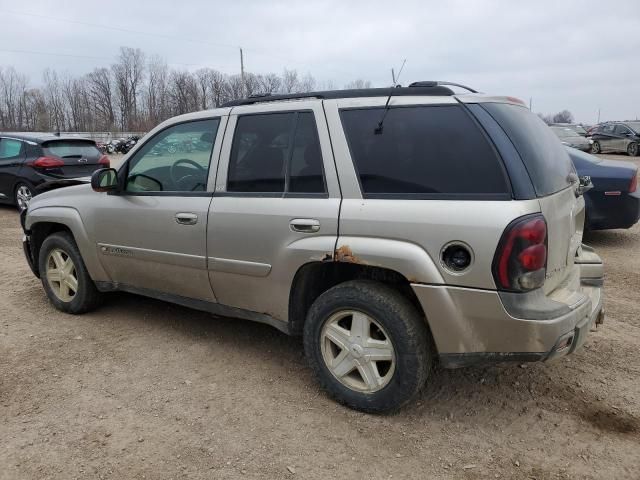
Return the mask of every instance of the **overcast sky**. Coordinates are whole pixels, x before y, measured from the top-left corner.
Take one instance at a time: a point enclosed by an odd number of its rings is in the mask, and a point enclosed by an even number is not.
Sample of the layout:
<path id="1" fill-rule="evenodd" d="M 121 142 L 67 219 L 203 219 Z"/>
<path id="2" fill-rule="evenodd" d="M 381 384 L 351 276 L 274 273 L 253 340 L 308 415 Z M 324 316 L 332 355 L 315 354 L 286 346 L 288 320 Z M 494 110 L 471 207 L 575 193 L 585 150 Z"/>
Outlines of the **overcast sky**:
<path id="1" fill-rule="evenodd" d="M 518 96 L 527 102 L 533 98 L 533 111 L 549 113 L 568 108 L 578 121 L 593 123 L 601 108 L 601 120 L 640 118 L 640 5 L 637 0 L 595 1 L 532 0 L 528 1 L 386 1 L 220 1 L 204 0 L 68 1 L 0 0 L 0 66 L 11 66 L 30 76 L 33 85 L 39 85 L 44 68 L 51 67 L 78 75 L 113 62 L 120 46 L 140 47 L 147 55 L 160 54 L 172 67 L 193 70 L 206 66 L 228 73 L 239 72 L 238 45 L 245 49 L 245 69 L 254 73 L 281 72 L 285 67 L 314 75 L 319 81 L 332 80 L 339 86 L 358 78 L 371 80 L 375 87 L 391 84 L 390 68 L 407 61 L 399 83 L 405 84 L 419 80 L 446 80 L 463 83 L 487 93 Z"/>

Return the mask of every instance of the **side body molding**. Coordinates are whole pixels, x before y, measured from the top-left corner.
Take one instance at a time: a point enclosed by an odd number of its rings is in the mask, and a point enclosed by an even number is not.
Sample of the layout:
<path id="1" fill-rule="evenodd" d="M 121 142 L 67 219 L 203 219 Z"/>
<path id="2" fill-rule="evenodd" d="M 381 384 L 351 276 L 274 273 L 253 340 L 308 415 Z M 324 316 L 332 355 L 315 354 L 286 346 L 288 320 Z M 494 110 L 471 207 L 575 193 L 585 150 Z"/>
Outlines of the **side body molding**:
<path id="1" fill-rule="evenodd" d="M 88 271 L 91 277 L 94 281 L 107 281 L 111 280 L 108 275 L 104 270 L 99 260 L 95 243 L 91 241 L 78 211 L 74 208 L 70 207 L 52 206 L 45 206 L 28 211 L 25 227 L 27 231 L 32 230 L 37 223 L 55 223 L 65 225 L 72 233 L 77 244 Z"/>

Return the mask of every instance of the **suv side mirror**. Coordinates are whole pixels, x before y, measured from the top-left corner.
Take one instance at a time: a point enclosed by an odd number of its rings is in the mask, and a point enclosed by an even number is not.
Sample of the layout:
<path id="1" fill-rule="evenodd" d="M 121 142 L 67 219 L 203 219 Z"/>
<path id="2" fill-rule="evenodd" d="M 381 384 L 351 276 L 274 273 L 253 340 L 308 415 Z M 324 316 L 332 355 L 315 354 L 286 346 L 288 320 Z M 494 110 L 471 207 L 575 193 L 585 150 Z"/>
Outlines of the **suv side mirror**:
<path id="1" fill-rule="evenodd" d="M 117 190 L 118 184 L 117 171 L 112 168 L 103 169 L 97 170 L 92 174 L 91 179 L 91 185 L 94 191 L 99 192 L 107 192 Z"/>

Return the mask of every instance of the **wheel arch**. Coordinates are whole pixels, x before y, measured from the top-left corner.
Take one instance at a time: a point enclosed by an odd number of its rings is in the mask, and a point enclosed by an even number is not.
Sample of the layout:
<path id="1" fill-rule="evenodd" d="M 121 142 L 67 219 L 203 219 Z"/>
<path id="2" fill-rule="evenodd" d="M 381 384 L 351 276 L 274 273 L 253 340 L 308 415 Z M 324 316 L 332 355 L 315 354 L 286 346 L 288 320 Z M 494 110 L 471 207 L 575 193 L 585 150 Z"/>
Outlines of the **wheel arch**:
<path id="1" fill-rule="evenodd" d="M 303 330 L 307 314 L 312 304 L 320 295 L 336 285 L 353 280 L 372 280 L 392 287 L 398 291 L 412 303 L 424 318 L 426 326 L 430 330 L 427 317 L 418 298 L 412 288 L 409 279 L 400 273 L 394 270 L 377 266 L 365 265 L 340 261 L 326 261 L 324 262 L 312 262 L 302 265 L 295 274 L 291 287 L 289 301 L 289 330 L 292 335 L 301 335 Z"/>
<path id="2" fill-rule="evenodd" d="M 90 240 L 80 216 L 76 209 L 69 207 L 43 207 L 29 210 L 25 223 L 25 230 L 30 236 L 32 254 L 37 266 L 41 246 L 45 239 L 54 232 L 65 231 L 70 233 L 77 245 L 88 272 L 93 281 L 110 280 L 98 258 L 95 243 Z"/>

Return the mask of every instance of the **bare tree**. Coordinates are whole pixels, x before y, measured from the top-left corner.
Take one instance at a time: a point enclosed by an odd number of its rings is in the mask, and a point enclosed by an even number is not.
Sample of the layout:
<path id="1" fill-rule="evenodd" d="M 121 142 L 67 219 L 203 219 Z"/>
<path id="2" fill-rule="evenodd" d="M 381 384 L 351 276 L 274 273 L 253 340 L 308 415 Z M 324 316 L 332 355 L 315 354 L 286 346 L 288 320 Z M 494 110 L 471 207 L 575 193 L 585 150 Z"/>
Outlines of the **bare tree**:
<path id="1" fill-rule="evenodd" d="M 120 111 L 120 126 L 124 129 L 131 129 L 137 127 L 138 104 L 139 90 L 143 79 L 144 69 L 144 53 L 139 49 L 135 49 L 127 47 L 121 47 L 118 62 L 112 66 L 116 88 L 118 104 Z"/>
<path id="2" fill-rule="evenodd" d="M 203 68 L 194 72 L 171 70 L 162 58 L 155 56 L 146 61 L 144 53 L 139 49 L 121 47 L 117 61 L 109 67 L 100 67 L 82 76 L 73 76 L 48 69 L 43 72 L 43 85 L 39 88 L 30 88 L 28 78 L 10 67 L 0 68 L 0 129 L 13 130 L 78 130 L 147 130 L 173 115 L 220 106 L 228 101 L 250 95 L 308 92 L 317 89 L 336 89 L 333 81 L 326 81 L 319 85 L 311 74 L 300 76 L 296 70 L 285 69 L 281 75 L 272 73 L 260 74 L 245 72 L 244 81 L 239 74 L 228 75 L 211 68 Z M 346 88 L 367 88 L 372 84 L 364 79 L 349 83 Z"/>
<path id="3" fill-rule="evenodd" d="M 114 96 L 113 89 L 112 75 L 110 70 L 106 68 L 96 68 L 94 71 L 86 75 L 86 88 L 96 116 L 94 122 L 97 128 L 110 130 L 114 127 L 115 121 Z"/>
<path id="4" fill-rule="evenodd" d="M 65 130 L 66 126 L 66 108 L 61 83 L 57 71 L 46 69 L 43 74 L 44 84 L 44 93 L 47 104 L 48 116 L 48 128 L 57 130 L 58 131 Z"/>
<path id="5" fill-rule="evenodd" d="M 571 112 L 565 109 L 557 113 L 553 116 L 553 123 L 573 123 L 574 119 L 574 118 Z"/>
<path id="6" fill-rule="evenodd" d="M 343 87 L 346 89 L 364 89 L 371 88 L 371 82 L 367 80 L 359 79 L 357 79 L 353 81 L 348 83 Z"/>
<path id="7" fill-rule="evenodd" d="M 298 79 L 298 75 L 297 71 L 293 70 L 289 70 L 285 69 L 282 76 L 282 92 L 287 94 L 296 92 L 298 88 L 299 81 Z"/>

